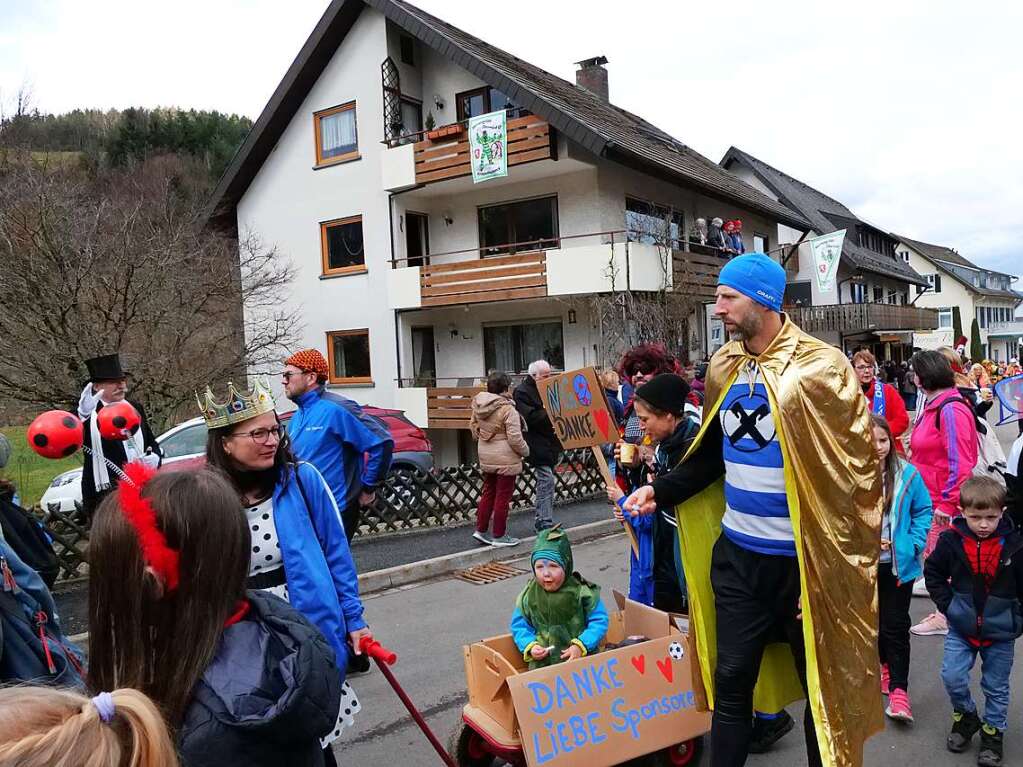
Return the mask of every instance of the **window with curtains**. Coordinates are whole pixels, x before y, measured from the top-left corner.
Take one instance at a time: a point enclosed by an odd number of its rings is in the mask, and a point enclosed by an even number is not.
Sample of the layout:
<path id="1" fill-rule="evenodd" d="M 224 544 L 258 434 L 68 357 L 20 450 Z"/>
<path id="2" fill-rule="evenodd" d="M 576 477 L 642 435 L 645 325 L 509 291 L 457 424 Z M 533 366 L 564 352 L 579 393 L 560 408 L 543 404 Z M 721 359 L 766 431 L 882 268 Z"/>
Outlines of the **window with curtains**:
<path id="1" fill-rule="evenodd" d="M 317 165 L 326 165 L 359 158 L 356 113 L 356 102 L 349 103 L 318 112 L 314 114 Z"/>
<path id="2" fill-rule="evenodd" d="M 362 215 L 329 221 L 321 222 L 321 255 L 323 276 L 366 272 L 362 220 Z"/>
<path id="3" fill-rule="evenodd" d="M 420 102 L 403 96 L 400 100 L 401 128 L 399 132 L 400 138 L 397 143 L 403 144 L 424 138 L 418 134 L 423 130 L 422 106 Z"/>
<path id="4" fill-rule="evenodd" d="M 564 369 L 563 333 L 561 320 L 511 324 L 487 325 L 483 328 L 485 365 L 486 370 L 499 370 L 510 373 L 525 373 L 532 362 L 541 359 L 547 360 L 554 369 Z"/>
<path id="5" fill-rule="evenodd" d="M 327 333 L 328 362 L 329 372 L 328 379 L 330 383 L 341 384 L 365 384 L 372 383 L 370 363 L 369 336 L 368 328 L 354 330 L 332 331 Z"/>

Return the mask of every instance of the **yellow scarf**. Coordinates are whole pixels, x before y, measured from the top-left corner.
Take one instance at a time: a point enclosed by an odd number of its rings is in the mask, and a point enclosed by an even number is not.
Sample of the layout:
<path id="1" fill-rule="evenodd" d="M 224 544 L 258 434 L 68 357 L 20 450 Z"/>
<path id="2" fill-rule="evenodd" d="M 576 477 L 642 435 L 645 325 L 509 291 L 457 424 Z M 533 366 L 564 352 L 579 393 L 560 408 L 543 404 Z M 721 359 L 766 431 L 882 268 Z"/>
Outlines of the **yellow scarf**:
<path id="1" fill-rule="evenodd" d="M 877 644 L 877 568 L 882 507 L 880 474 L 873 446 L 869 408 L 849 362 L 839 350 L 802 332 L 786 316 L 780 333 L 756 360 L 772 407 L 783 456 L 786 491 L 801 574 L 803 626 L 807 663 L 807 683 L 823 764 L 832 767 L 861 767 L 864 740 L 883 728 Z M 675 508 L 691 606 L 691 630 L 695 632 L 699 673 L 693 681 L 705 707 L 714 708 L 713 674 L 716 663 L 716 621 L 710 574 L 711 550 L 720 533 L 724 507 L 724 479 Z M 773 712 L 804 696 L 788 644 L 773 644 L 765 653 L 754 698 L 757 710 Z M 688 454 L 696 449 L 742 366 L 753 359 L 740 342 L 730 342 L 714 355 L 707 372 L 703 425 Z"/>

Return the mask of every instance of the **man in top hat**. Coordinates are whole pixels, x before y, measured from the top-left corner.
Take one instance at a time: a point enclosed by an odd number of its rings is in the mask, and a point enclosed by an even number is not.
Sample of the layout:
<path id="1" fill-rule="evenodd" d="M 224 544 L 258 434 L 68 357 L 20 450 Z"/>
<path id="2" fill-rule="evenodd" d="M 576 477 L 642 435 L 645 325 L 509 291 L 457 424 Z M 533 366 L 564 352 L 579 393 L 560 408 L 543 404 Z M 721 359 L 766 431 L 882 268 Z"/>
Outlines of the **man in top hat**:
<path id="1" fill-rule="evenodd" d="M 103 439 L 99 434 L 97 414 L 104 406 L 126 400 L 128 373 L 122 369 L 119 354 L 114 353 L 85 360 L 89 378 L 79 400 L 78 413 L 84 424 L 83 444 L 90 450 L 84 452 L 82 482 L 83 509 L 90 520 L 99 503 L 120 481 L 118 473 L 111 468 L 107 460 L 119 468 L 134 460 L 142 460 L 152 465 L 158 465 L 162 454 L 148 422 L 144 409 L 138 402 L 128 400 L 140 415 L 141 427 L 125 441 Z"/>

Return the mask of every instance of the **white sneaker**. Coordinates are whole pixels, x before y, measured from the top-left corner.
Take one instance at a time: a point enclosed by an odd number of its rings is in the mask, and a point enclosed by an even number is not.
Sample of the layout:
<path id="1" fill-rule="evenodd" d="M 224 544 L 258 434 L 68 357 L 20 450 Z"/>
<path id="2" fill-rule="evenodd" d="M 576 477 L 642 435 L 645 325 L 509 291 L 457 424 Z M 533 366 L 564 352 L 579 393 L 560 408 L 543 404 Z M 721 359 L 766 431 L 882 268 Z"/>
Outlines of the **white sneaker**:
<path id="1" fill-rule="evenodd" d="M 522 542 L 520 540 L 506 534 L 506 535 L 499 537 L 491 538 L 490 545 L 500 547 L 513 547 L 518 545 Z"/>
<path id="2" fill-rule="evenodd" d="M 912 592 L 913 596 L 920 597 L 929 597 L 929 593 L 926 587 L 925 580 L 921 577 L 914 582 Z"/>
<path id="3" fill-rule="evenodd" d="M 473 538 L 485 545 L 490 545 L 494 542 L 490 535 L 486 532 L 482 532 L 477 530 L 473 534 Z"/>

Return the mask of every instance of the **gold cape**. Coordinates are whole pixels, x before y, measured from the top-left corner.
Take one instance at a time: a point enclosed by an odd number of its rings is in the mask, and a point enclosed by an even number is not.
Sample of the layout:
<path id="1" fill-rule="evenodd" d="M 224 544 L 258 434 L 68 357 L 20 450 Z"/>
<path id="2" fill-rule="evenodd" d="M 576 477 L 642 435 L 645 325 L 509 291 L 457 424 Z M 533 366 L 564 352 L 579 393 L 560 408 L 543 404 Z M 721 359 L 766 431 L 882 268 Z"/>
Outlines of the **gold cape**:
<path id="1" fill-rule="evenodd" d="M 807 683 L 823 764 L 830 767 L 861 767 L 864 741 L 883 728 L 877 642 L 877 570 L 882 511 L 880 474 L 873 444 L 869 408 L 850 364 L 841 351 L 803 332 L 785 316 L 782 330 L 757 360 L 772 408 L 783 457 L 787 499 L 796 539 L 801 578 L 803 626 L 807 663 Z M 693 674 L 698 698 L 705 708 L 713 709 L 713 674 L 716 663 L 716 616 L 710 580 L 711 550 L 720 533 L 724 507 L 724 478 L 676 508 L 682 553 L 691 604 L 690 625 L 696 640 L 699 674 Z M 765 652 L 755 695 L 756 710 L 774 712 L 804 696 L 788 644 L 773 644 Z M 687 456 L 698 446 L 742 366 L 753 357 L 735 340 L 716 352 L 707 371 L 703 425 Z"/>

